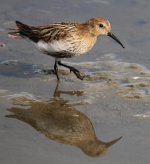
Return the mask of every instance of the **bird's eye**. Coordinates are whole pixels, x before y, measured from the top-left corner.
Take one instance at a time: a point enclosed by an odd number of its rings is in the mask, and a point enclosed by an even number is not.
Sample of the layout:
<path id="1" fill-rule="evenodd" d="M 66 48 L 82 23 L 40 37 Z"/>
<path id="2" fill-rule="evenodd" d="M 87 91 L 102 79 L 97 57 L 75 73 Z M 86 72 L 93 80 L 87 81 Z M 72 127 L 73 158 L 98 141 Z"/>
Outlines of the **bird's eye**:
<path id="1" fill-rule="evenodd" d="M 102 28 L 105 26 L 103 24 L 99 24 L 99 27 Z"/>

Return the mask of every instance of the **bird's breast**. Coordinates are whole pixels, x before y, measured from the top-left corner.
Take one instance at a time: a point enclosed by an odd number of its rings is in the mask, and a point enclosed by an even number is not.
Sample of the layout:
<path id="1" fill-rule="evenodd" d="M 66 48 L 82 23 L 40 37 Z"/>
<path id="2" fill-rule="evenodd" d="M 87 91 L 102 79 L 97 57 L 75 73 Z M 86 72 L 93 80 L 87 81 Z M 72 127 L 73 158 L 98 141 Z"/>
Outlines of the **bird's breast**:
<path id="1" fill-rule="evenodd" d="M 80 43 L 77 49 L 78 49 L 79 53 L 79 54 L 83 54 L 91 50 L 94 45 L 96 41 L 96 38 L 83 38 L 80 42 Z"/>

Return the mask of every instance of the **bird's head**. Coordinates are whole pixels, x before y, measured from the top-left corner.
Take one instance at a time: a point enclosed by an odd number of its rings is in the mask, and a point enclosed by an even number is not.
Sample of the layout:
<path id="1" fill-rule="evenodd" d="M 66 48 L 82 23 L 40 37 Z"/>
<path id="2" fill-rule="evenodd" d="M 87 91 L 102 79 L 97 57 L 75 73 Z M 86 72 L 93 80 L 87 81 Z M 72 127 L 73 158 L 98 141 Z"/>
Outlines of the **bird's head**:
<path id="1" fill-rule="evenodd" d="M 95 17 L 97 18 L 93 18 L 87 21 L 87 23 L 91 29 L 91 30 L 93 33 L 93 34 L 97 36 L 102 35 L 106 35 L 112 38 L 117 42 L 124 48 L 125 48 L 123 44 L 121 42 L 111 31 L 111 26 L 109 21 L 108 20 L 101 17 Z"/>

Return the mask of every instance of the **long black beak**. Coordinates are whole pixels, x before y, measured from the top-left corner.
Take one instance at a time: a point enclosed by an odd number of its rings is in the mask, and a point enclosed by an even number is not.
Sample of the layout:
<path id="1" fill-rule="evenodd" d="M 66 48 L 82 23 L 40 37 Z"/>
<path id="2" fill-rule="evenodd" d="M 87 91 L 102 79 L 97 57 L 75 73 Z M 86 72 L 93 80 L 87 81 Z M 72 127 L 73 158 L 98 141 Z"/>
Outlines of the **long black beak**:
<path id="1" fill-rule="evenodd" d="M 123 44 L 121 42 L 113 33 L 109 32 L 108 33 L 107 35 L 112 38 L 117 42 L 124 48 L 125 48 Z"/>

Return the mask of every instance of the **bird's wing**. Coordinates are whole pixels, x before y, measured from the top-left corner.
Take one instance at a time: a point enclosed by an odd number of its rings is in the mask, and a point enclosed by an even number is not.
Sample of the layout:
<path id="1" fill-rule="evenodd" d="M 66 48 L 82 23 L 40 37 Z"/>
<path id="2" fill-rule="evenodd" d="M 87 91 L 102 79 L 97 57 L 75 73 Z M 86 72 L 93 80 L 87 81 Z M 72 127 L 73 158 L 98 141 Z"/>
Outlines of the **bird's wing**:
<path id="1" fill-rule="evenodd" d="M 45 26 L 40 26 L 39 29 L 39 34 L 40 40 L 47 42 L 51 42 L 55 40 L 56 41 L 62 40 L 66 38 L 67 37 L 71 37 L 69 36 L 73 33 L 72 32 L 77 30 L 76 25 L 72 23 L 73 24 L 69 23 L 56 23 L 58 24 L 53 24 Z"/>
<path id="2" fill-rule="evenodd" d="M 22 23 L 18 21 L 16 21 L 17 29 L 14 31 L 12 31 L 8 34 L 20 35 L 24 37 L 26 37 L 30 39 L 31 40 L 36 43 L 40 41 L 46 42 L 50 42 L 49 43 L 55 40 L 57 41 L 60 40 L 64 39 L 69 35 L 71 31 L 75 31 L 76 29 L 76 24 L 74 23 L 59 23 L 51 24 L 43 26 L 30 26 Z"/>
<path id="3" fill-rule="evenodd" d="M 71 22 L 65 23 L 57 23 L 41 26 L 30 26 L 22 23 L 18 21 L 16 21 L 17 29 L 14 31 L 12 31 L 8 34 L 20 36 L 27 38 L 36 43 L 37 46 L 42 52 L 50 54 L 53 53 L 63 53 L 74 54 L 75 52 L 75 46 L 79 40 L 80 42 L 80 35 L 79 30 L 80 24 L 76 23 L 69 23 Z"/>
<path id="4" fill-rule="evenodd" d="M 72 23 L 54 23 L 56 24 L 51 24 L 46 26 L 42 26 L 38 27 L 39 29 L 39 41 L 37 43 L 37 47 L 42 51 L 46 53 L 73 53 L 73 49 L 74 43 L 73 45 L 74 39 L 73 39 L 76 29 L 77 31 L 76 25 Z"/>

